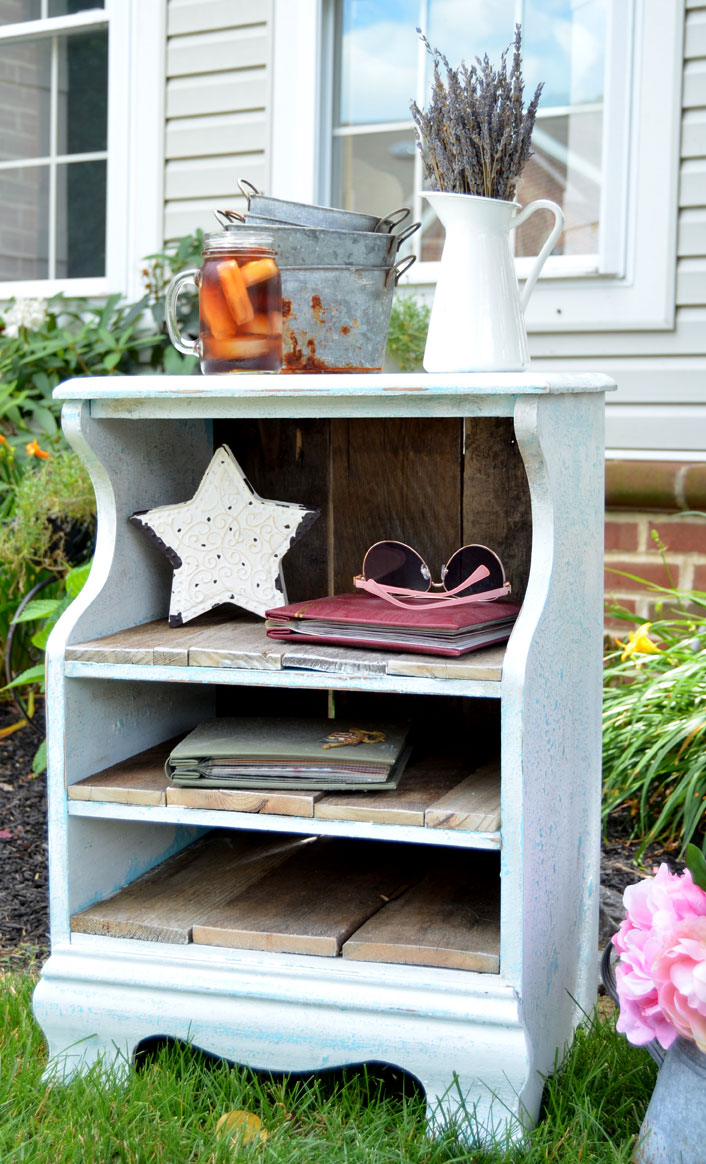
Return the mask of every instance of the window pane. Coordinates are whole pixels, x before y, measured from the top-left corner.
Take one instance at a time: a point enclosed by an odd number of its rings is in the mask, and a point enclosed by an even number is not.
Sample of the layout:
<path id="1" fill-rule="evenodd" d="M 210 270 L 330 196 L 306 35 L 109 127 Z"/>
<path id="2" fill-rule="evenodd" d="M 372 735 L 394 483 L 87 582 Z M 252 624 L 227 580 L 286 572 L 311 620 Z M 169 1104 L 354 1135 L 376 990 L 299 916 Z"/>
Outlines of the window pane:
<path id="1" fill-rule="evenodd" d="M 87 0 L 49 0 L 48 9 L 48 16 L 51 17 L 73 14 L 86 10 L 104 8 L 105 6 L 105 0 L 92 0 L 92 2 L 87 2 Z"/>
<path id="2" fill-rule="evenodd" d="M 402 205 L 412 206 L 415 145 L 411 129 L 396 132 L 378 132 L 337 136 L 334 140 L 334 173 L 336 177 L 333 194 L 333 204 L 344 208 L 382 216 Z"/>
<path id="3" fill-rule="evenodd" d="M 416 96 L 418 40 L 415 29 L 419 22 L 419 0 L 340 0 L 337 9 L 339 55 L 338 81 L 335 105 L 335 124 L 342 125 L 376 123 L 410 119 L 410 100 Z"/>
<path id="4" fill-rule="evenodd" d="M 523 70 L 527 92 L 531 95 L 540 81 L 544 82 L 540 108 L 601 102 L 603 95 L 606 29 L 606 0 L 586 0 L 578 5 L 575 0 L 524 0 L 523 41 L 529 48 L 524 54 Z"/>
<path id="5" fill-rule="evenodd" d="M 50 46 L 48 41 L 0 46 L 0 160 L 11 160 L 46 156 L 49 151 L 50 64 Z"/>
<path id="6" fill-rule="evenodd" d="M 0 25 L 17 23 L 41 18 L 41 0 L 0 0 Z"/>
<path id="7" fill-rule="evenodd" d="M 57 167 L 57 217 L 56 278 L 68 278 L 103 276 L 105 271 L 106 201 L 106 163 L 102 161 L 62 164 Z"/>
<path id="8" fill-rule="evenodd" d="M 0 280 L 39 279 L 48 277 L 48 236 L 49 170 L 47 166 L 35 166 L 0 171 Z"/>
<path id="9" fill-rule="evenodd" d="M 424 30 L 432 48 L 438 48 L 447 58 L 452 67 L 457 68 L 463 59 L 468 65 L 474 64 L 476 57 L 483 57 L 486 53 L 494 66 L 498 65 L 502 52 L 513 42 L 517 8 L 515 0 L 476 0 L 470 5 L 467 0 L 429 0 L 429 28 Z M 427 84 L 431 81 L 433 67 L 431 57 L 427 55 Z"/>
<path id="10" fill-rule="evenodd" d="M 555 254 L 592 254 L 597 252 L 599 244 L 599 219 L 601 183 L 602 110 L 591 108 L 537 121 L 533 138 L 534 155 L 526 165 L 518 191 L 518 201 L 526 203 L 535 198 L 549 198 L 561 205 L 565 215 L 565 227 L 554 250 Z M 549 216 L 536 213 L 517 231 L 516 250 L 517 255 L 536 255 L 548 230 Z"/>
<path id="11" fill-rule="evenodd" d="M 59 38 L 58 154 L 92 152 L 107 149 L 107 76 L 108 34 L 106 30 Z"/>

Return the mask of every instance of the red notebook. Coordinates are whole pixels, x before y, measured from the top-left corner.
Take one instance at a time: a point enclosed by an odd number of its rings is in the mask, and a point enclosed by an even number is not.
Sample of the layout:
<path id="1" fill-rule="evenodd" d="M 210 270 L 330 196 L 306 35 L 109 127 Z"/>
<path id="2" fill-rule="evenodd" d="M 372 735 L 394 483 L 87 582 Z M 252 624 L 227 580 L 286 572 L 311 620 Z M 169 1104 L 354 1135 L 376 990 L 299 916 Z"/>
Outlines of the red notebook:
<path id="1" fill-rule="evenodd" d="M 266 612 L 267 636 L 280 639 L 289 638 L 301 641 L 454 656 L 507 640 L 520 608 L 519 604 L 503 600 L 463 604 L 448 603 L 448 607 L 427 610 L 422 599 L 408 609 L 401 609 L 376 596 L 361 590 L 271 609 Z"/>

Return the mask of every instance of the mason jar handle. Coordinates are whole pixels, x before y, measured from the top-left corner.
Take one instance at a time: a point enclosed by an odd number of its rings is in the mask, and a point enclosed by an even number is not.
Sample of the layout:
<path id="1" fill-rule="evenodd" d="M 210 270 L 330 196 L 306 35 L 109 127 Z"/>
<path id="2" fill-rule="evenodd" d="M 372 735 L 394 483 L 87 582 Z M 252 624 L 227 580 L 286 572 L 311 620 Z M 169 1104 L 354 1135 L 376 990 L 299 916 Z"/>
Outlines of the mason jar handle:
<path id="1" fill-rule="evenodd" d="M 165 304 L 165 314 L 168 333 L 172 343 L 179 352 L 186 355 L 199 355 L 199 341 L 185 341 L 180 332 L 176 313 L 178 297 L 184 285 L 190 280 L 197 287 L 200 274 L 200 268 L 193 268 L 181 272 L 172 279 L 166 291 Z"/>
<path id="2" fill-rule="evenodd" d="M 539 199 L 529 203 L 514 216 L 511 221 L 511 229 L 517 228 L 539 209 L 548 209 L 554 216 L 554 225 L 539 253 L 520 293 L 520 309 L 524 313 L 540 272 L 546 260 L 563 230 L 564 222 L 564 214 L 561 208 L 554 202 L 546 199 Z"/>

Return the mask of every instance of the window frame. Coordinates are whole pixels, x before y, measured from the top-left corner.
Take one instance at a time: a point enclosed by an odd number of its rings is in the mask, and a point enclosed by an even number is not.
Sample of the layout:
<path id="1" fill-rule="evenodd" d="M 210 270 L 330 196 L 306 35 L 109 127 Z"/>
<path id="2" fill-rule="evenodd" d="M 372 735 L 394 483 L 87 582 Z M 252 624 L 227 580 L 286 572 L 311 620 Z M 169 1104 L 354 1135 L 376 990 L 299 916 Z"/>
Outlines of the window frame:
<path id="1" fill-rule="evenodd" d="M 109 31 L 106 205 L 106 267 L 104 276 L 0 281 L 0 300 L 21 297 L 49 297 L 62 292 L 67 298 L 102 297 L 118 292 L 135 299 L 141 295 L 140 260 L 161 246 L 164 151 L 164 71 L 166 28 L 166 0 L 106 0 L 105 8 L 87 9 L 79 13 L 0 26 L 0 46 L 103 28 Z M 31 166 L 37 159 L 27 159 L 25 164 Z"/>
<path id="2" fill-rule="evenodd" d="M 618 180 L 602 185 L 602 250 L 597 264 L 572 264 L 549 258 L 528 305 L 526 320 L 530 333 L 673 329 L 675 317 L 676 245 L 684 5 L 678 0 L 609 0 L 603 158 L 604 173 L 618 171 Z M 274 0 L 271 135 L 273 196 L 326 202 L 331 148 L 331 101 L 322 99 L 332 92 L 333 0 Z M 416 263 L 400 282 L 430 296 L 438 275 L 438 263 Z M 518 277 L 523 277 L 532 260 L 517 260 Z M 312 54 L 321 68 L 311 70 Z M 618 215 L 606 212 L 618 203 Z"/>

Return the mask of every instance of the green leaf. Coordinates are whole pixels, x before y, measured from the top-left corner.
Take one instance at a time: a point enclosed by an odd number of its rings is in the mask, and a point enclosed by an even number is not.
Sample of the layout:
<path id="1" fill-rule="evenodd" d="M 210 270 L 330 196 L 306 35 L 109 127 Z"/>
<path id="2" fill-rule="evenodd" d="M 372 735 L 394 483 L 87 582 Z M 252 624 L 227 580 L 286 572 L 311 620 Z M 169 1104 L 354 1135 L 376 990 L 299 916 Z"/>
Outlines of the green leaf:
<path id="1" fill-rule="evenodd" d="M 32 765 L 33 774 L 36 776 L 40 775 L 47 767 L 47 751 L 46 740 L 43 740 L 33 758 Z"/>
<path id="2" fill-rule="evenodd" d="M 60 603 L 59 599 L 35 599 L 28 603 L 22 612 L 11 621 L 16 624 L 34 621 L 51 617 L 55 612 Z"/>
<path id="3" fill-rule="evenodd" d="M 686 865 L 692 876 L 694 883 L 706 892 L 706 860 L 700 850 L 693 844 L 688 844 L 686 851 Z"/>
<path id="4" fill-rule="evenodd" d="M 20 686 L 28 685 L 36 682 L 43 683 L 45 678 L 44 663 L 34 666 L 22 672 L 13 680 L 4 686 L 1 690 L 6 690 Z"/>
<path id="5" fill-rule="evenodd" d="M 70 570 L 65 579 L 66 592 L 70 599 L 77 597 L 88 578 L 92 565 L 92 560 Z"/>
<path id="6" fill-rule="evenodd" d="M 122 351 L 110 351 L 105 357 L 103 361 L 104 368 L 111 370 L 119 363 L 122 357 L 123 353 Z"/>

